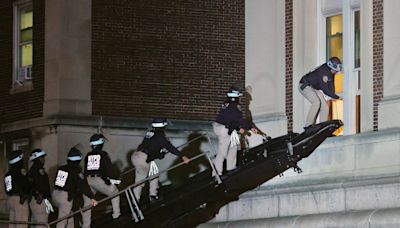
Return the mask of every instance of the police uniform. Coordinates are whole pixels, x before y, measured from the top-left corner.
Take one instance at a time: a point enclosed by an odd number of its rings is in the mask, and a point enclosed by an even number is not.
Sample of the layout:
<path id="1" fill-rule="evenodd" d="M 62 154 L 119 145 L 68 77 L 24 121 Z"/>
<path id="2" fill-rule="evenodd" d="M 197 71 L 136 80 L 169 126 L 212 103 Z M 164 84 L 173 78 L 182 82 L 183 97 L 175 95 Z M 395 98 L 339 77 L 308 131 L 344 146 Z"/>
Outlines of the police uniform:
<path id="1" fill-rule="evenodd" d="M 4 183 L 5 191 L 7 195 L 7 204 L 9 212 L 9 221 L 28 221 L 29 215 L 29 208 L 28 204 L 30 187 L 30 183 L 28 178 L 27 171 L 23 167 L 23 155 L 21 151 L 12 151 L 10 157 L 9 161 L 10 169 L 6 174 L 4 178 Z M 19 228 L 28 227 L 28 225 L 24 224 L 10 224 L 9 227 L 14 227 Z"/>
<path id="2" fill-rule="evenodd" d="M 104 137 L 100 134 L 96 134 L 91 137 L 90 142 L 93 150 L 86 155 L 84 163 L 84 172 L 93 193 L 95 194 L 97 191 L 108 196 L 114 195 L 119 192 L 118 188 L 113 184 L 112 185 L 111 181 L 115 181 L 119 178 L 114 171 L 112 164 L 107 152 L 103 151 L 102 147 L 104 143 Z M 113 211 L 112 217 L 115 219 L 120 216 L 120 197 L 118 196 L 111 199 Z M 91 219 L 91 211 L 90 209 L 82 213 L 83 223 L 82 227 L 90 227 Z M 90 205 L 90 198 L 84 195 L 83 197 L 85 206 Z"/>
<path id="3" fill-rule="evenodd" d="M 213 124 L 213 132 L 217 135 L 218 139 L 218 151 L 214 163 L 218 175 L 221 175 L 223 171 L 223 163 L 226 158 L 226 170 L 228 171 L 232 170 L 236 168 L 238 144 L 231 141 L 231 134 L 235 134 L 234 131 L 237 131 L 241 128 L 249 130 L 253 127 L 244 120 L 242 111 L 240 109 L 238 103 L 239 97 L 242 95 L 237 87 L 232 86 L 229 90 L 227 94 L 228 99 L 224 102 L 220 110 L 215 122 Z"/>
<path id="4" fill-rule="evenodd" d="M 324 95 L 325 94 L 334 99 L 339 99 L 339 96 L 335 94 L 334 81 L 334 74 L 331 70 L 327 63 L 325 63 L 313 71 L 303 76 L 300 81 L 299 86 L 299 90 L 302 95 L 312 104 L 307 115 L 306 123 L 305 125 L 306 127 L 315 123 L 316 118 L 319 111 L 320 118 L 320 122 L 328 121 L 329 111 L 329 107 L 325 98 Z"/>
<path id="5" fill-rule="evenodd" d="M 74 198 L 79 194 L 77 193 L 82 193 L 90 199 L 94 199 L 94 195 L 90 188 L 79 164 L 82 157 L 80 151 L 75 148 L 71 148 L 70 152 L 68 153 L 67 164 L 58 168 L 54 185 L 55 189 L 53 192 L 53 197 L 55 205 L 58 207 L 58 218 L 64 217 L 71 213 Z M 64 227 L 73 228 L 74 226 L 74 218 L 70 217 L 69 219 L 63 220 L 57 223 L 57 228 L 66 228 Z"/>
<path id="6" fill-rule="evenodd" d="M 150 162 L 157 158 L 162 159 L 167 152 L 170 152 L 180 157 L 181 157 L 181 152 L 168 141 L 164 132 L 164 128 L 167 124 L 166 118 L 155 118 L 152 124 L 153 130 L 147 132 L 142 142 L 138 147 L 137 151 L 132 154 L 131 159 L 132 163 L 135 168 L 135 183 L 147 178 L 150 170 Z M 150 181 L 149 186 L 149 195 L 151 200 L 157 199 L 158 182 L 160 178 L 155 178 Z M 141 195 L 142 189 L 144 187 L 144 183 L 134 189 L 135 196 L 138 201 Z"/>
<path id="7" fill-rule="evenodd" d="M 32 151 L 30 159 L 33 163 L 29 171 L 29 177 L 32 182 L 32 186 L 31 190 L 32 195 L 32 199 L 30 203 L 30 207 L 32 212 L 32 216 L 31 221 L 35 222 L 48 223 L 48 213 L 46 210 L 47 206 L 45 202 L 51 198 L 50 191 L 50 186 L 48 176 L 44 168 L 44 164 L 40 158 L 46 156 L 46 153 L 40 149 L 36 149 Z"/>

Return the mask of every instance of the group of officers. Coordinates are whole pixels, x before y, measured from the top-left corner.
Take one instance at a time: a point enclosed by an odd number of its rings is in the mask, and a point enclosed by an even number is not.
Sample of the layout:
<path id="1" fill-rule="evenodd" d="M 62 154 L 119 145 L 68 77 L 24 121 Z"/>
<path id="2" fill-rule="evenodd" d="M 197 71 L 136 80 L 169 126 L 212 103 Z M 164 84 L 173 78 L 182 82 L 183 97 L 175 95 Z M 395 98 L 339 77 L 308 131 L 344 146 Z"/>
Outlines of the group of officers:
<path id="1" fill-rule="evenodd" d="M 73 201 L 78 195 L 83 195 L 84 206 L 96 206 L 95 194 L 99 192 L 109 196 L 117 194 L 119 191 L 116 185 L 121 183 L 117 174 L 113 168 L 109 154 L 102 149 L 106 138 L 101 134 L 94 134 L 90 139 L 90 145 L 92 149 L 84 158 L 83 171 L 80 165 L 83 155 L 76 147 L 71 148 L 67 157 L 67 164 L 58 168 L 54 182 L 54 192 L 50 192 L 50 182 L 44 166 L 46 153 L 43 149 L 36 149 L 31 152 L 30 160 L 33 164 L 28 172 L 24 168 L 22 151 L 14 151 L 9 154 L 9 169 L 4 178 L 4 187 L 8 196 L 7 203 L 9 211 L 10 221 L 29 221 L 29 207 L 31 211 L 31 222 L 44 224 L 48 222 L 48 214 L 54 211 L 53 204 L 58 208 L 58 218 L 62 218 L 71 213 Z M 213 130 L 218 139 L 218 151 L 214 163 L 215 171 L 212 175 L 223 175 L 223 162 L 226 161 L 226 173 L 236 169 L 237 151 L 240 143 L 239 134 L 243 134 L 248 130 L 258 134 L 258 130 L 244 119 L 239 104 L 239 98 L 243 95 L 236 86 L 231 86 L 226 94 L 227 98 L 223 103 L 213 125 Z M 184 163 L 188 164 L 191 160 L 179 151 L 168 139 L 165 133 L 167 118 L 154 118 L 152 122 L 152 129 L 146 132 L 143 140 L 131 157 L 131 161 L 135 169 L 135 183 L 157 173 L 158 169 L 155 160 L 164 158 L 165 153 L 169 152 L 181 158 Z M 322 112 L 321 120 L 326 120 L 326 103 L 320 91 L 335 99 L 342 99 L 334 93 L 334 75 L 341 70 L 341 61 L 334 56 L 326 63 L 302 77 L 299 87 L 300 93 L 312 103 L 306 122 L 306 128 L 314 123 L 318 112 Z M 153 178 L 149 184 L 149 198 L 150 202 L 158 200 L 157 190 L 159 182 L 158 178 Z M 111 201 L 113 211 L 112 215 L 113 219 L 117 219 L 121 216 L 120 207 L 120 196 L 115 196 Z M 82 227 L 87 228 L 91 226 L 91 209 L 82 212 Z M 62 220 L 57 223 L 57 227 L 74 227 L 73 215 L 67 219 Z M 134 188 L 134 196 L 139 201 L 144 183 Z M 10 227 L 27 227 L 27 224 L 10 224 Z"/>

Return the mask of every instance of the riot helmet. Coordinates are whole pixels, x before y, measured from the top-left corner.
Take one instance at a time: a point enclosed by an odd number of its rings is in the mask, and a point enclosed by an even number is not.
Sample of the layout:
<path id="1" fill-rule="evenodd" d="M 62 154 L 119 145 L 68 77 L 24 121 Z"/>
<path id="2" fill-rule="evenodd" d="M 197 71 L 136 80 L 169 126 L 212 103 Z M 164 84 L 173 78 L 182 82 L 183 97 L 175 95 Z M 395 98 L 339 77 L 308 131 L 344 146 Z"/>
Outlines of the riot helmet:
<path id="1" fill-rule="evenodd" d="M 240 91 L 238 87 L 234 86 L 231 86 L 228 91 L 227 96 L 229 101 L 238 101 L 241 96 L 243 95 Z"/>
<path id="2" fill-rule="evenodd" d="M 10 153 L 9 160 L 9 164 L 12 165 L 19 163 L 21 160 L 22 162 L 23 154 L 21 150 L 15 150 L 17 151 L 13 151 Z"/>
<path id="3" fill-rule="evenodd" d="M 81 161 L 82 157 L 82 153 L 77 148 L 73 147 L 72 147 L 69 152 L 67 158 L 68 161 L 73 161 L 71 162 L 77 161 Z"/>
<path id="4" fill-rule="evenodd" d="M 96 148 L 101 149 L 103 147 L 105 139 L 103 135 L 104 134 L 95 134 L 91 136 L 90 141 L 90 146 L 94 149 Z"/>
<path id="5" fill-rule="evenodd" d="M 337 57 L 332 57 L 328 60 L 327 64 L 329 68 L 336 72 L 336 73 L 341 71 L 342 69 L 342 64 L 341 60 Z"/>
<path id="6" fill-rule="evenodd" d="M 36 159 L 47 155 L 44 150 L 43 150 L 39 148 L 38 148 L 36 149 L 35 149 L 31 152 L 30 161 L 32 161 L 36 160 Z"/>
<path id="7" fill-rule="evenodd" d="M 168 125 L 167 120 L 168 119 L 164 118 L 157 117 L 153 119 L 152 122 L 152 127 L 155 128 L 163 128 L 167 126 Z"/>

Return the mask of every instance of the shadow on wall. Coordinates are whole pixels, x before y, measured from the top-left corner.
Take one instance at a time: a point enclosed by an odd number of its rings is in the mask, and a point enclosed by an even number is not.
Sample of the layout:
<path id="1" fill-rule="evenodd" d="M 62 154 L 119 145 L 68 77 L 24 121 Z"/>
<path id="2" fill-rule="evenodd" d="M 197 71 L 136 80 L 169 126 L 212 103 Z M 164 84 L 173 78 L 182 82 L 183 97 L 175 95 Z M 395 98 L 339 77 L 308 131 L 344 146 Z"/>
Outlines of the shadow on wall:
<path id="1" fill-rule="evenodd" d="M 206 169 L 210 169 L 210 165 L 206 157 L 200 157 L 190 162 L 188 165 L 182 165 L 178 167 L 167 172 L 167 176 L 173 186 L 179 186 L 183 184 L 187 179 L 196 174 Z M 194 132 L 189 135 L 187 140 L 189 144 L 181 150 L 182 154 L 190 158 L 191 158 L 205 152 L 201 150 L 201 146 L 203 142 L 207 142 L 207 138 L 198 132 Z M 171 165 L 171 167 L 178 164 L 182 162 L 182 158 L 176 158 Z M 191 142 L 189 142 L 195 138 L 199 138 Z"/>
<path id="2" fill-rule="evenodd" d="M 243 110 L 244 112 L 244 117 L 245 121 L 252 125 L 252 126 L 256 128 L 261 135 L 265 134 L 261 129 L 257 127 L 253 120 L 252 113 L 250 109 L 250 104 L 252 100 L 252 88 L 251 86 L 247 86 L 245 89 L 244 96 L 245 109 Z M 246 134 L 242 134 L 241 137 L 241 149 L 244 149 L 249 146 L 248 136 L 252 135 L 251 134 L 250 132 L 246 132 Z"/>
<path id="3" fill-rule="evenodd" d="M 126 154 L 126 158 L 128 166 L 126 167 L 122 170 L 121 171 L 119 175 L 121 179 L 121 183 L 118 187 L 119 189 L 123 189 L 129 186 L 130 185 L 134 184 L 135 177 L 135 173 L 133 163 L 132 165 L 131 158 L 132 154 L 137 150 L 135 149 L 131 149 L 133 150 L 129 150 Z M 113 163 L 114 167 L 119 170 L 123 165 L 123 162 L 119 160 L 118 160 Z"/>

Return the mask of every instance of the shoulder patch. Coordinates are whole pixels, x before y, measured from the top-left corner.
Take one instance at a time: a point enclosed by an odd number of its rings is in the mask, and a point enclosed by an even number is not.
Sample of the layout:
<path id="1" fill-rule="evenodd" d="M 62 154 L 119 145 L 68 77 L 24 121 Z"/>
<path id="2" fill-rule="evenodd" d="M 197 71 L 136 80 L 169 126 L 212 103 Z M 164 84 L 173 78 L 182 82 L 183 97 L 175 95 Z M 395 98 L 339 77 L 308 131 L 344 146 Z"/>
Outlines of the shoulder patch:
<path id="1" fill-rule="evenodd" d="M 45 170 L 42 168 L 43 169 L 39 169 L 39 171 L 40 175 L 44 175 L 45 174 Z"/>
<path id="2" fill-rule="evenodd" d="M 323 82 L 326 83 L 330 80 L 329 79 L 328 76 L 324 75 L 322 78 Z"/>
<path id="3" fill-rule="evenodd" d="M 145 136 L 145 138 L 150 138 L 154 136 L 154 132 L 150 131 L 148 131 Z"/>
<path id="4" fill-rule="evenodd" d="M 22 169 L 20 170 L 22 175 L 25 176 L 27 175 L 27 173 L 26 169 Z"/>
<path id="5" fill-rule="evenodd" d="M 83 173 L 80 173 L 78 174 L 79 178 L 83 180 L 84 178 L 84 177 Z"/>

